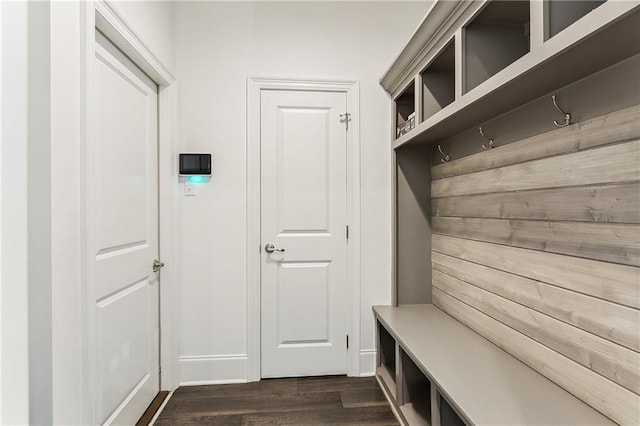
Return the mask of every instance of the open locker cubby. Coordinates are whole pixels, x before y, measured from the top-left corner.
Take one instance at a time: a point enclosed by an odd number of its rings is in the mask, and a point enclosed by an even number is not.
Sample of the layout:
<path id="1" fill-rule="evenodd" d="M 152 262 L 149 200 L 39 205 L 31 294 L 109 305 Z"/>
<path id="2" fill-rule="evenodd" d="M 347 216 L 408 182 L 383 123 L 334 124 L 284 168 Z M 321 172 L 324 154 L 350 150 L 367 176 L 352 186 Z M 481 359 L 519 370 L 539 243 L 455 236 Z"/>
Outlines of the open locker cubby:
<path id="1" fill-rule="evenodd" d="M 467 92 L 476 87 L 530 51 L 530 5 L 528 1 L 491 1 L 464 29 L 464 91 Z"/>
<path id="2" fill-rule="evenodd" d="M 401 394 L 398 398 L 398 402 L 402 414 L 410 425 L 431 425 L 431 400 L 430 391 L 431 383 L 418 367 L 404 351 L 400 348 L 401 366 Z"/>
<path id="3" fill-rule="evenodd" d="M 546 0 L 545 4 L 547 20 L 546 19 L 545 39 L 551 38 L 593 10 L 603 4 L 607 0 L 582 0 L 578 1 L 566 0 Z"/>
<path id="4" fill-rule="evenodd" d="M 380 322 L 377 322 L 378 342 L 378 353 L 379 359 L 377 369 L 377 374 L 381 376 L 389 392 L 395 397 L 396 389 L 396 341 Z"/>
<path id="5" fill-rule="evenodd" d="M 422 103 L 423 107 L 423 121 L 451 103 L 455 100 L 455 49 L 454 42 L 452 39 L 438 54 L 422 73 L 423 95 Z"/>
<path id="6" fill-rule="evenodd" d="M 394 249 L 394 273 L 395 277 L 394 286 L 396 291 L 394 304 L 412 304 L 431 303 L 432 286 L 431 261 L 431 145 L 403 147 L 394 151 L 395 167 L 395 192 L 396 196 L 395 215 L 396 223 Z"/>
<path id="7" fill-rule="evenodd" d="M 395 99 L 396 111 L 396 138 L 398 138 L 406 133 L 415 126 L 415 82 L 412 81 L 410 85 Z M 413 124 L 409 127 L 405 127 L 405 124 L 409 124 L 410 120 L 413 120 Z"/>

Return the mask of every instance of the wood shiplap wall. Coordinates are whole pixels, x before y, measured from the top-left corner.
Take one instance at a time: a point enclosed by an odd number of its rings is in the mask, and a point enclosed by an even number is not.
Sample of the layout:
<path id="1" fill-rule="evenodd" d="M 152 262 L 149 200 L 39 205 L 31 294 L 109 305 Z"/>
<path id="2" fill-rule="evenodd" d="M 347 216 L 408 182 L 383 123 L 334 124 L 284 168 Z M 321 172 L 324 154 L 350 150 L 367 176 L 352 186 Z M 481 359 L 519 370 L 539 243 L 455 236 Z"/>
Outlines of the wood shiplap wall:
<path id="1" fill-rule="evenodd" d="M 620 424 L 640 425 L 640 107 L 636 106 L 434 167 L 431 171 L 433 303 Z"/>

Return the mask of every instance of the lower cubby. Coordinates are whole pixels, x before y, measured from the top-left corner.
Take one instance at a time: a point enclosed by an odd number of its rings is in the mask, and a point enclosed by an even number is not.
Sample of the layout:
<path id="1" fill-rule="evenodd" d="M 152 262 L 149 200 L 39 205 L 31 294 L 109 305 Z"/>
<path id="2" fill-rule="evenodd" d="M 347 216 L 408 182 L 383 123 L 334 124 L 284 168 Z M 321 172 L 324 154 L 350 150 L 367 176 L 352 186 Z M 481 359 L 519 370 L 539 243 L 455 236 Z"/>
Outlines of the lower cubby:
<path id="1" fill-rule="evenodd" d="M 438 395 L 438 408 L 441 426 L 465 426 L 465 423 L 455 411 L 444 398 L 440 395 Z"/>
<path id="2" fill-rule="evenodd" d="M 409 425 L 431 425 L 431 399 L 430 392 L 431 384 L 428 379 L 406 353 L 400 348 L 400 374 L 401 382 L 399 387 L 400 393 L 397 398 L 397 402 L 401 413 L 405 418 Z"/>
<path id="3" fill-rule="evenodd" d="M 384 327 L 378 322 L 377 324 L 378 346 L 378 359 L 376 373 L 382 381 L 387 389 L 387 390 L 395 399 L 396 395 L 396 343 L 394 339 Z"/>

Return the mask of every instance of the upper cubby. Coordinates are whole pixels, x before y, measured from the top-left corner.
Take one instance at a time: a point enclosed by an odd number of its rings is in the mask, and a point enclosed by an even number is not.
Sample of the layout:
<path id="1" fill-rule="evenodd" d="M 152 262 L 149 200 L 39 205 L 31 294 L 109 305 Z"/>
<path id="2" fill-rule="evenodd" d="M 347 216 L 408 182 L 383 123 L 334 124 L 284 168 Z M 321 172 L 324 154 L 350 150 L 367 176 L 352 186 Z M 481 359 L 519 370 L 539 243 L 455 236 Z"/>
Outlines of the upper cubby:
<path id="1" fill-rule="evenodd" d="M 455 99 L 455 49 L 454 42 L 452 39 L 438 54 L 434 59 L 421 74 L 423 89 L 422 97 L 423 113 L 422 120 L 426 119 L 454 101 Z"/>
<path id="2" fill-rule="evenodd" d="M 547 20 L 546 19 L 545 39 L 551 38 L 590 12 L 603 4 L 607 0 L 582 0 L 578 1 L 564 0 L 546 0 L 545 4 Z"/>
<path id="3" fill-rule="evenodd" d="M 415 85 L 413 81 L 395 100 L 396 110 L 396 139 L 408 132 L 415 127 Z"/>
<path id="4" fill-rule="evenodd" d="M 560 88 L 640 54 L 640 44 L 637 30 L 640 26 L 640 1 L 567 1 L 563 0 L 499 1 L 436 0 L 415 33 L 380 80 L 381 84 L 397 103 L 398 125 L 419 110 L 415 129 L 394 138 L 392 145 L 395 150 L 406 145 L 430 144 L 459 133 L 461 129 L 476 127 L 486 121 L 545 95 L 550 96 Z M 446 77 L 438 78 L 438 72 L 443 72 Z"/>
<path id="5" fill-rule="evenodd" d="M 530 51 L 530 6 L 528 1 L 492 1 L 471 21 L 464 28 L 464 88 L 465 93 L 476 87 Z"/>

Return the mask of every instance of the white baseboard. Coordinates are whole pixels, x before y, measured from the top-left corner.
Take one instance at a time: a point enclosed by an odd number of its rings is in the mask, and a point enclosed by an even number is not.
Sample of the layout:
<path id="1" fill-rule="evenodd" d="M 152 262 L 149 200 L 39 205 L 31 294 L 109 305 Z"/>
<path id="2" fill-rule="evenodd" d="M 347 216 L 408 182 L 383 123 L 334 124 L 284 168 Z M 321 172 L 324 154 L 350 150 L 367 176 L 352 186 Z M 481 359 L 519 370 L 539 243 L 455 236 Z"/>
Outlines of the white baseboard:
<path id="1" fill-rule="evenodd" d="M 248 358 L 246 354 L 240 355 L 222 355 L 200 356 L 183 356 L 178 358 L 180 386 L 208 385 L 212 384 L 247 383 L 247 368 Z M 360 371 L 359 376 L 364 377 L 373 376 L 375 372 L 376 349 L 360 350 Z"/>
<path id="2" fill-rule="evenodd" d="M 363 377 L 371 376 L 375 375 L 376 351 L 375 349 L 369 349 L 365 350 L 360 350 L 360 376 Z"/>
<path id="3" fill-rule="evenodd" d="M 185 356 L 179 357 L 179 377 L 181 386 L 239 383 L 243 383 L 247 382 L 247 354 L 240 355 L 223 355 L 201 356 Z"/>

